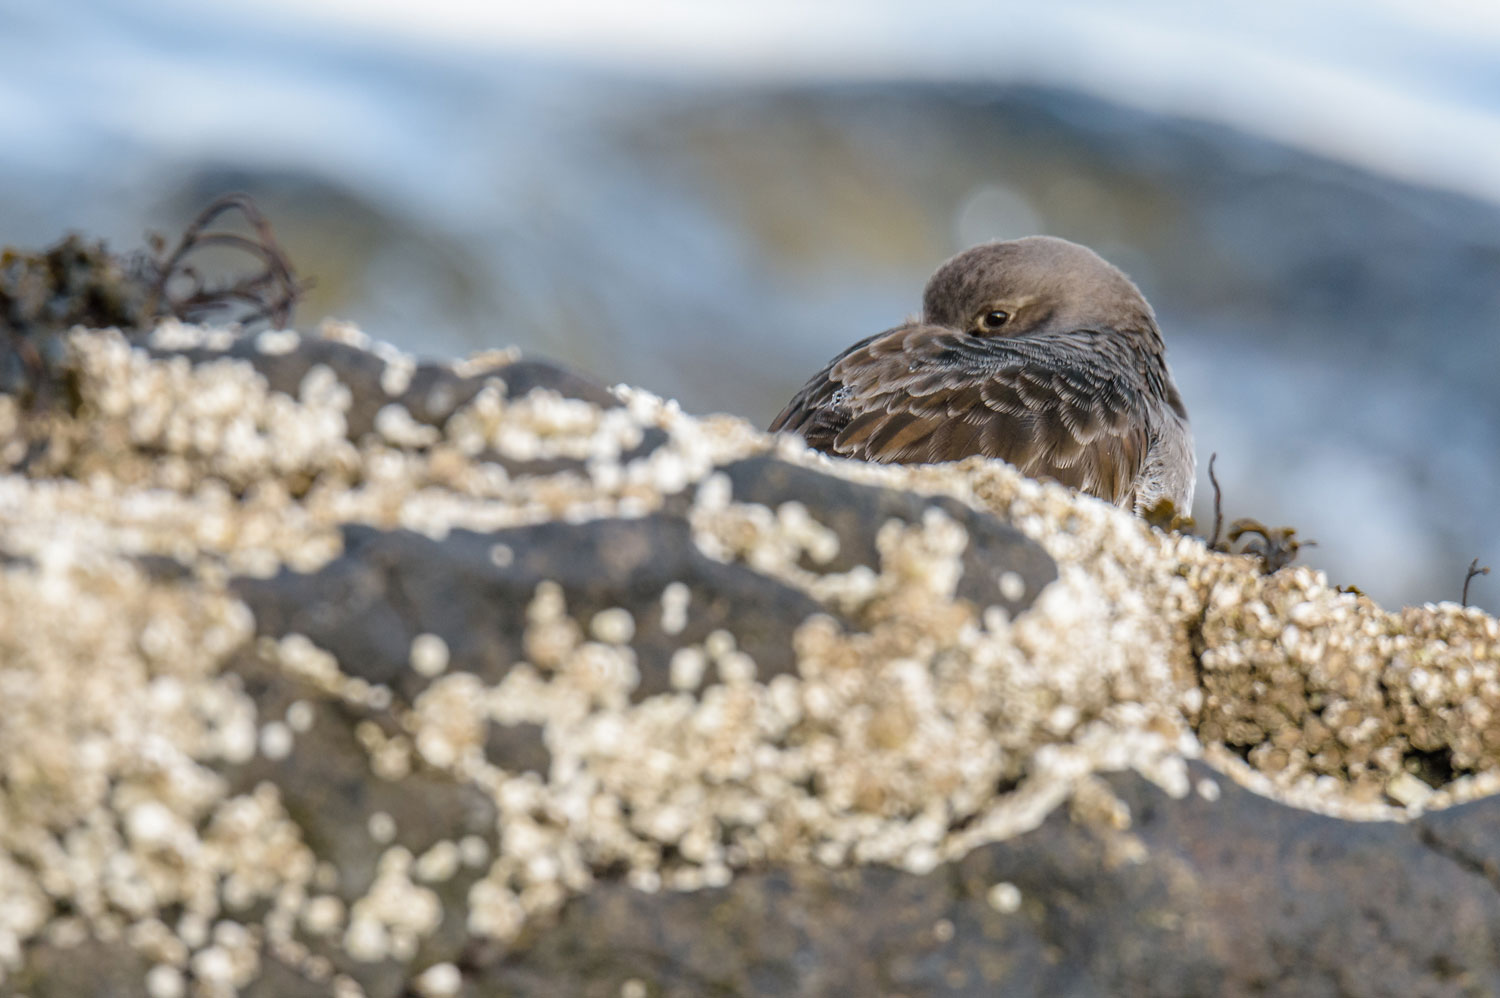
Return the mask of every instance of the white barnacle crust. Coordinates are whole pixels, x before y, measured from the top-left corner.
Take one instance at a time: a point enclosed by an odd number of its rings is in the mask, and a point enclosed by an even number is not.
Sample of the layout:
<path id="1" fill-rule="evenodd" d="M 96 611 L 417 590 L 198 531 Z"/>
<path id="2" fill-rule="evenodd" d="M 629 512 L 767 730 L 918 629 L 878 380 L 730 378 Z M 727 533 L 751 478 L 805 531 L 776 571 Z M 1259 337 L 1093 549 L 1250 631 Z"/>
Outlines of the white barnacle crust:
<path id="1" fill-rule="evenodd" d="M 413 640 L 410 648 L 409 659 L 412 669 L 421 675 L 430 678 L 438 676 L 449 666 L 449 647 L 441 636 L 429 633 L 424 633 L 416 636 Z"/>
<path id="2" fill-rule="evenodd" d="M 257 335 L 255 341 L 255 346 L 258 352 L 269 355 L 280 355 L 290 353 L 298 347 L 301 341 L 299 334 L 292 330 L 268 330 Z"/>
<path id="3" fill-rule="evenodd" d="M 435 443 L 441 439 L 441 433 L 436 427 L 418 422 L 404 405 L 390 403 L 378 409 L 374 422 L 375 429 L 382 437 L 393 445 L 405 447 L 424 447 Z"/>
<path id="4" fill-rule="evenodd" d="M 404 848 L 394 847 L 385 852 L 379 862 L 377 876 L 365 895 L 354 902 L 349 911 L 348 926 L 345 932 L 345 947 L 354 959 L 370 962 L 391 958 L 409 961 L 424 938 L 435 930 L 442 917 L 442 909 L 436 894 L 432 890 L 414 883 L 409 876 L 413 857 Z"/>
<path id="5" fill-rule="evenodd" d="M 290 394 L 273 390 L 251 362 L 224 352 L 234 334 L 165 322 L 151 336 L 156 350 L 194 349 L 196 358 L 154 356 L 114 331 L 70 333 L 80 406 L 48 423 L 45 449 L 28 446 L 36 424 L 0 395 L 0 877 L 0 991 L 36 946 L 109 938 L 140 956 L 145 994 L 237 994 L 271 956 L 329 993 L 357 994 L 356 968 L 417 959 L 448 917 L 472 934 L 508 941 L 613 870 L 641 891 L 702 889 L 777 863 L 886 864 L 921 873 L 1037 827 L 1055 813 L 1102 830 L 1118 863 L 1138 862 L 1145 848 L 1103 774 L 1130 771 L 1211 808 L 1236 782 L 1296 807 L 1357 819 L 1402 818 L 1500 792 L 1500 625 L 1480 611 L 1447 603 L 1388 612 L 1300 567 L 1264 576 L 1251 559 L 1228 557 L 993 461 L 901 468 L 831 460 L 728 416 L 695 418 L 645 391 L 619 387 L 613 409 L 543 390 L 512 398 L 503 382 L 512 353 L 473 358 L 452 371 L 488 381 L 440 427 L 418 423 L 398 398 L 411 389 L 411 362 L 346 325 L 326 324 L 320 334 L 384 359 L 375 432 L 350 440 L 351 390 L 329 366 L 315 365 Z M 308 623 L 262 633 L 231 582 L 318 570 L 343 554 L 347 524 L 436 536 L 657 514 L 685 516 L 695 561 L 809 597 L 828 612 L 785 623 L 791 665 L 780 668 L 725 621 L 701 575 L 586 604 L 558 580 L 544 579 L 515 602 L 514 662 L 498 665 L 427 620 L 407 647 L 386 649 L 400 676 L 378 683 Z M 842 543 L 811 495 L 770 507 L 737 498 L 720 466 L 762 454 L 862 484 L 946 496 L 1017 526 L 1056 560 L 1059 577 L 1015 614 L 958 598 L 971 541 L 961 519 L 934 506 L 918 519 L 869 524 L 876 560 L 837 571 Z M 290 771 L 334 734 L 355 747 L 382 796 L 356 831 L 374 872 L 352 889 L 271 777 L 238 783 L 236 774 Z M 409 845 L 410 817 L 389 802 L 433 782 L 461 787 L 483 801 L 495 824 Z M 516 536 L 480 549 L 476 569 L 511 581 L 539 562 Z M 415 994 L 463 994 L 462 973 L 442 960 L 412 969 Z M 250 659 L 296 690 L 295 697 L 262 705 L 242 670 Z M 1035 591 L 1015 566 L 996 565 L 991 581 L 1012 605 Z M 493 752 L 495 732 L 538 742 L 525 765 Z M 984 896 L 997 913 L 1027 909 L 1016 885 L 995 883 Z M 302 349 L 296 333 L 258 337 L 261 355 Z M 156 578 L 141 556 L 171 558 L 182 577 Z M 1457 778 L 1437 776 L 1415 764 L 1437 754 Z"/>

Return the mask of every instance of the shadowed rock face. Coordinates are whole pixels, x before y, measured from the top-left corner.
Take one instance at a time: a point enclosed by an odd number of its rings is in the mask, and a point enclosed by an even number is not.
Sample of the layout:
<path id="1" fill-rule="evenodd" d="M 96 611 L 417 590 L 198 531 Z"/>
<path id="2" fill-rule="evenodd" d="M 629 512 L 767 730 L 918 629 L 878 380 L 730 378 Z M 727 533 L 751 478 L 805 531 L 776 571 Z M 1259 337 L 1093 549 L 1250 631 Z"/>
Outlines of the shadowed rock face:
<path id="1" fill-rule="evenodd" d="M 1195 763 L 1191 775 L 1223 790 L 1213 802 L 1193 793 L 1178 801 L 1135 776 L 1111 778 L 1109 787 L 1132 811 L 1128 832 L 1080 824 L 1058 810 L 1037 830 L 984 847 L 922 876 L 885 868 L 776 870 L 740 876 L 728 887 L 690 894 L 648 896 L 618 885 L 603 885 L 566 906 L 558 924 L 481 974 L 475 993 L 610 995 L 631 978 L 651 982 L 659 995 L 825 995 L 829 994 L 1166 996 L 1290 994 L 1488 994 L 1500 987 L 1500 897 L 1469 864 L 1474 857 L 1434 846 L 1435 825 L 1355 824 L 1291 809 L 1245 791 Z M 1480 834 L 1497 816 L 1492 800 L 1447 812 L 1446 823 Z"/>
<path id="2" fill-rule="evenodd" d="M 77 405 L 24 418 L 14 396 L 0 394 L 0 801 L 0 993 L 323 995 L 828 995 L 1484 995 L 1500 990 L 1500 905 L 1493 791 L 1500 772 L 1500 631 L 1492 617 L 1448 604 L 1389 613 L 1301 568 L 1263 577 L 1254 559 L 1225 556 L 995 463 L 895 469 L 829 461 L 728 418 L 692 419 L 638 391 L 615 395 L 553 366 L 505 355 L 421 366 L 346 329 L 250 338 L 169 326 L 144 343 L 113 333 L 73 332 L 57 362 Z"/>
<path id="3" fill-rule="evenodd" d="M 448 646 L 451 667 L 473 671 L 492 684 L 524 657 L 525 606 L 542 582 L 556 582 L 573 613 L 585 621 L 610 608 L 624 609 L 635 623 L 630 642 L 641 677 L 631 696 L 637 700 L 669 690 L 671 653 L 723 629 L 755 660 L 759 679 L 796 672 L 791 630 L 816 612 L 834 613 L 806 594 L 745 567 L 709 559 L 695 547 L 687 518 L 656 514 L 630 519 L 602 519 L 576 524 L 554 522 L 486 533 L 458 530 L 437 541 L 407 531 L 383 532 L 357 526 L 343 530 L 344 555 L 310 575 L 283 572 L 272 580 L 238 579 L 231 586 L 254 611 L 259 633 L 278 637 L 299 632 L 334 654 L 348 671 L 369 682 L 389 685 L 411 700 L 428 684 L 409 668 L 408 650 L 417 634 L 436 633 Z M 879 558 L 871 525 L 894 520 L 918 524 L 928 509 L 941 511 L 965 527 L 970 538 L 956 595 L 982 607 L 997 606 L 1012 614 L 1024 611 L 1057 572 L 1040 546 L 996 519 L 950 499 L 858 485 L 770 458 L 755 457 L 724 466 L 735 497 L 772 508 L 796 501 L 839 536 L 839 554 L 814 571 L 878 570 Z M 673 582 L 682 584 L 694 613 L 681 626 L 664 631 L 662 593 Z M 1002 592 L 1000 577 L 1015 572 L 1020 591 Z"/>
<path id="4" fill-rule="evenodd" d="M 807 468 L 759 456 L 729 464 L 721 470 L 729 479 L 733 496 L 741 501 L 776 508 L 789 501 L 803 505 L 816 520 L 838 535 L 838 553 L 821 566 L 809 560 L 803 566 L 821 572 L 847 572 L 859 565 L 877 567 L 879 556 L 873 526 L 894 519 L 917 524 L 928 510 L 938 510 L 962 526 L 969 538 L 955 595 L 980 607 L 999 606 L 1014 615 L 1028 609 L 1042 588 L 1056 578 L 1056 569 L 1047 553 L 1009 525 L 945 496 L 924 497 L 901 491 L 857 486 Z M 1020 582 L 1010 593 L 1000 583 L 1006 572 L 1015 572 Z"/>
<path id="5" fill-rule="evenodd" d="M 790 626 L 819 611 L 820 605 L 803 593 L 748 570 L 708 560 L 693 547 L 686 523 L 656 515 L 627 520 L 605 519 L 577 525 L 552 523 L 487 533 L 456 531 L 440 542 L 409 532 L 378 533 L 362 527 L 345 532 L 345 555 L 309 576 L 286 573 L 272 580 L 239 579 L 234 586 L 252 608 L 262 634 L 305 634 L 366 681 L 389 685 L 410 701 L 430 683 L 410 668 L 408 650 L 417 634 L 438 634 L 449 648 L 450 668 L 472 671 L 488 683 L 498 683 L 514 663 L 524 660 L 525 610 L 540 583 L 550 580 L 561 585 L 565 603 L 585 620 L 613 607 L 627 611 L 635 622 L 631 646 L 642 677 L 631 697 L 639 699 L 669 690 L 669 658 L 677 646 L 702 642 L 712 631 L 725 629 L 755 661 L 763 678 L 794 671 Z M 691 624 L 671 635 L 663 634 L 661 594 L 671 582 L 683 583 L 699 608 Z M 496 565 L 490 553 L 498 546 L 511 553 L 503 566 Z"/>

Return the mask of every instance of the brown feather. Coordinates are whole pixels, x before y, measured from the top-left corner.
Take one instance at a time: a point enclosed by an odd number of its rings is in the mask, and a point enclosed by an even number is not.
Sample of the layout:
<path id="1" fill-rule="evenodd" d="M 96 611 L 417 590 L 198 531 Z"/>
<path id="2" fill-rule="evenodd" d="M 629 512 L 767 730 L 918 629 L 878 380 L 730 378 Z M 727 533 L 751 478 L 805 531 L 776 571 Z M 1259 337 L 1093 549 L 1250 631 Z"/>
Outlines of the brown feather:
<path id="1" fill-rule="evenodd" d="M 1040 239 L 986 245 L 950 261 L 929 283 L 924 309 L 946 323 L 911 322 L 858 342 L 836 357 L 800 390 L 771 424 L 771 430 L 800 432 L 811 446 L 838 456 L 879 462 L 928 463 L 958 460 L 975 454 L 1006 460 L 1029 476 L 1051 479 L 1131 508 L 1156 444 L 1157 412 L 1174 413 L 1174 459 L 1187 464 L 1169 468 L 1177 498 L 1191 500 L 1192 455 L 1180 401 L 1162 358 L 1160 337 L 1149 308 L 1128 280 L 1089 251 L 1061 241 Z M 1041 289 L 1028 299 L 1038 302 L 1029 328 L 1021 312 L 1016 329 L 1002 336 L 979 335 L 956 327 L 974 306 L 997 300 L 1000 293 L 1030 292 L 1032 284 Z"/>

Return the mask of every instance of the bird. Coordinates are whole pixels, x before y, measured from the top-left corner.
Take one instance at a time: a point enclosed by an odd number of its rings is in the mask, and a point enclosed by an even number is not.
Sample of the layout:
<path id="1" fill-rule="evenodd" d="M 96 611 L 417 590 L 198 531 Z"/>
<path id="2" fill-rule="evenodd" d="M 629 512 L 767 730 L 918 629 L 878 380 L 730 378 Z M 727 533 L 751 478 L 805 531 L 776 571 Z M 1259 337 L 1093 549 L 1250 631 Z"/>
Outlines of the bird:
<path id="1" fill-rule="evenodd" d="M 1158 516 L 1163 508 L 1187 515 L 1195 489 L 1196 459 L 1187 412 L 1166 361 L 1164 343 L 1153 309 L 1127 275 L 1085 246 L 1049 235 L 975 245 L 943 263 L 924 287 L 921 316 L 853 344 L 812 377 L 772 422 L 769 431 L 799 433 L 809 447 L 834 456 L 882 463 L 923 464 L 956 461 L 974 455 L 1003 459 L 1030 477 L 1053 480 L 1141 515 Z"/>

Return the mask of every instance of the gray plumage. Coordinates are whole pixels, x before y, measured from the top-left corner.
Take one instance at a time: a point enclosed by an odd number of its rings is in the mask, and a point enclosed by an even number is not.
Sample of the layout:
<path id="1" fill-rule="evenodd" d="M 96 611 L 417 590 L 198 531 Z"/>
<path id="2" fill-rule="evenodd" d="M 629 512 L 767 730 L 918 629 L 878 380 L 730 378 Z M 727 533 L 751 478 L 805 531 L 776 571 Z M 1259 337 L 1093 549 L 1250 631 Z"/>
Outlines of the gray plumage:
<path id="1" fill-rule="evenodd" d="M 890 463 L 928 463 L 958 460 L 975 454 L 1004 459 L 1029 476 L 1052 479 L 1140 513 L 1168 498 L 1183 514 L 1190 508 L 1195 484 L 1195 455 L 1186 412 L 1165 360 L 1165 348 L 1150 306 L 1127 276 L 1085 247 L 1054 237 L 1030 237 L 975 246 L 944 263 L 926 285 L 922 317 L 854 344 L 813 377 L 774 420 L 770 430 L 799 432 L 813 448 L 838 456 Z"/>

